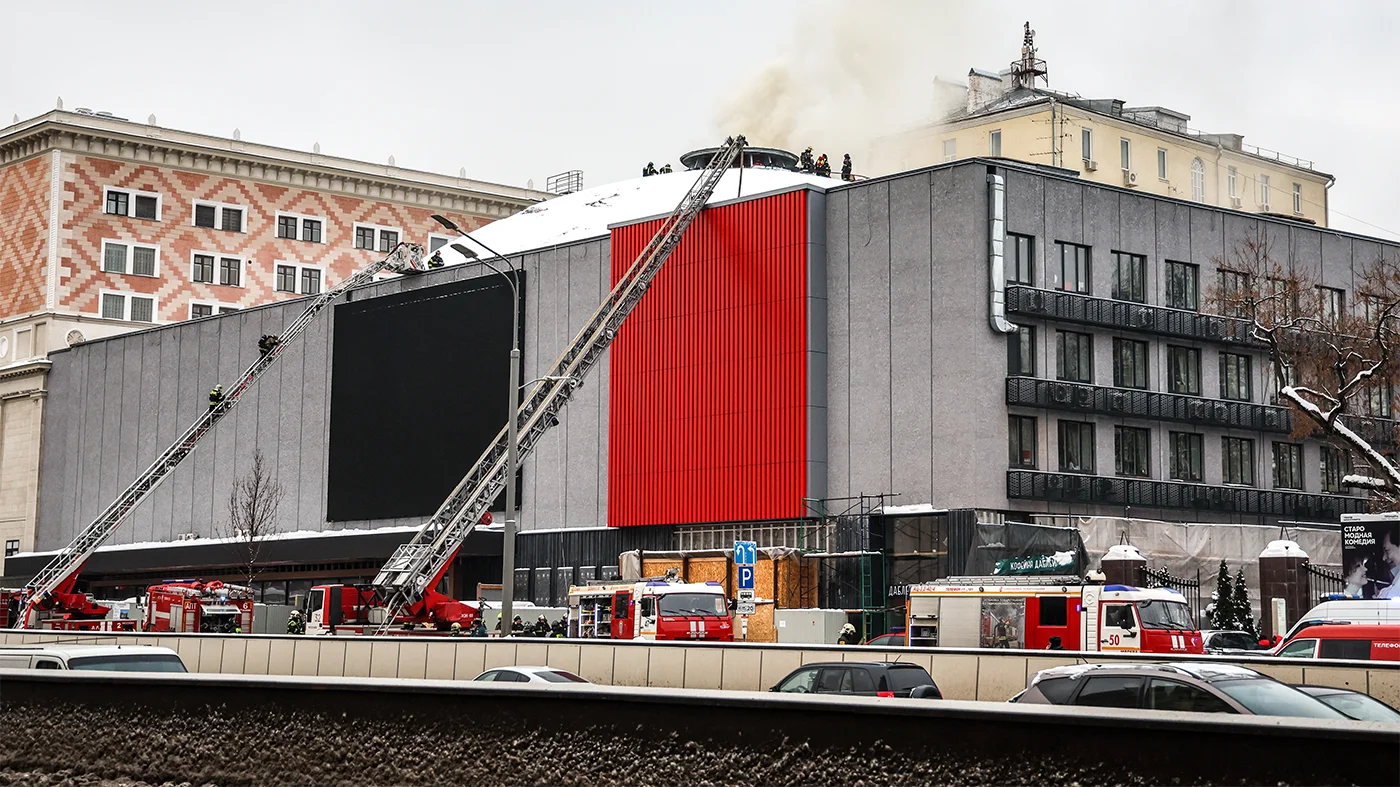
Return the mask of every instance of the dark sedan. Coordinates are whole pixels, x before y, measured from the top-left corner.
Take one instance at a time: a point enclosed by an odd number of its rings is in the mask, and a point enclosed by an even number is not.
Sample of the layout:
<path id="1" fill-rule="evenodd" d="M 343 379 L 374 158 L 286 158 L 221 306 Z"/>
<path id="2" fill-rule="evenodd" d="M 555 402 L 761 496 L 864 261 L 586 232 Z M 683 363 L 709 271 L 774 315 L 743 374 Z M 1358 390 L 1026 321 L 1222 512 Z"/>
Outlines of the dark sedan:
<path id="1" fill-rule="evenodd" d="M 774 692 L 802 694 L 806 693 L 855 696 L 904 697 L 941 699 L 942 695 L 933 679 L 925 669 L 917 664 L 894 662 L 830 662 L 807 664 L 795 670 L 769 690 Z"/>

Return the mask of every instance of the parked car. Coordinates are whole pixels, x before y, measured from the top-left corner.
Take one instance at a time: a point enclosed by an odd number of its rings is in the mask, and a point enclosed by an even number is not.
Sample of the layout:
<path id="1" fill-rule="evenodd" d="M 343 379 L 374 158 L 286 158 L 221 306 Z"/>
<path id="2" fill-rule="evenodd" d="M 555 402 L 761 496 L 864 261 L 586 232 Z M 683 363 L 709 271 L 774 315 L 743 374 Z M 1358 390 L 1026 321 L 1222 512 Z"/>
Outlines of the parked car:
<path id="1" fill-rule="evenodd" d="M 549 684 L 587 684 L 590 682 L 575 674 L 561 669 L 544 666 L 510 666 L 490 669 L 475 677 L 473 681 Z"/>
<path id="2" fill-rule="evenodd" d="M 922 698 L 929 699 L 941 699 L 942 695 L 933 679 L 924 668 L 916 664 L 897 662 L 828 662 L 808 664 L 795 670 L 772 687 L 770 691 L 783 693 Z"/>
<path id="3" fill-rule="evenodd" d="M 1272 652 L 1275 656 L 1301 658 L 1326 658 L 1383 661 L 1400 661 L 1400 625 L 1335 622 L 1328 621 L 1299 627 Z"/>
<path id="4" fill-rule="evenodd" d="M 869 640 L 864 644 L 870 646 L 893 647 L 904 647 L 906 644 L 906 636 L 903 632 L 880 635 Z"/>
<path id="5" fill-rule="evenodd" d="M 1393 723 L 1400 723 L 1400 711 L 1376 698 L 1348 689 L 1325 686 L 1302 685 L 1295 688 L 1318 699 L 1352 719 Z"/>
<path id="6" fill-rule="evenodd" d="M 1319 603 L 1302 616 L 1282 639 L 1287 640 L 1291 639 L 1305 627 L 1326 623 L 1348 623 L 1364 625 L 1400 625 L 1400 602 L 1395 599 L 1340 599 L 1326 601 Z"/>
<path id="7" fill-rule="evenodd" d="M 56 645 L 0 646 L 0 669 L 35 669 L 103 671 L 183 673 L 187 671 L 177 652 L 165 647 L 141 646 Z"/>
<path id="8" fill-rule="evenodd" d="M 1344 719 L 1346 715 L 1306 693 L 1247 668 L 1227 664 L 1182 662 L 1150 664 L 1084 664 L 1047 669 L 1035 674 L 1031 684 L 1015 701 L 1022 703 L 1260 715 Z"/>
<path id="9" fill-rule="evenodd" d="M 1207 654 L 1256 655 L 1266 655 L 1267 646 L 1261 645 L 1256 637 L 1247 632 L 1232 630 L 1206 630 L 1202 632 L 1204 650 Z"/>

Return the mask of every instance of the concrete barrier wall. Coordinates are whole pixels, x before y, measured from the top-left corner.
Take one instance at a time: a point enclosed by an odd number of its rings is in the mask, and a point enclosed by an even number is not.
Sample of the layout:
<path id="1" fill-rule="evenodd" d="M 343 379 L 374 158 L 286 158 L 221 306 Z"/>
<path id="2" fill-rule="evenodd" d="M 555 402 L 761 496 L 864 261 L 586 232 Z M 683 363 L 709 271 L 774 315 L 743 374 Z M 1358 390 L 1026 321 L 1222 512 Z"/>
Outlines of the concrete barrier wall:
<path id="1" fill-rule="evenodd" d="M 0 631 L 0 644 L 35 644 L 49 642 L 158 645 L 176 650 L 190 672 L 253 675 L 470 680 L 487 668 L 516 665 L 546 665 L 574 672 L 595 684 L 623 686 L 764 691 L 802 664 L 825 661 L 899 661 L 916 663 L 928 670 L 948 699 L 1003 701 L 1020 691 L 1038 670 L 1081 662 L 1073 655 L 1046 655 L 1044 651 L 819 646 L 815 645 L 614 642 L 518 638 L 481 640 L 432 637 L 303 637 L 280 635 L 226 635 L 88 634 Z M 1308 683 L 1350 688 L 1400 708 L 1400 663 L 1267 658 L 1174 657 L 1240 664 L 1292 684 Z M 1090 662 L 1173 660 L 1148 656 L 1095 653 L 1083 655 Z"/>

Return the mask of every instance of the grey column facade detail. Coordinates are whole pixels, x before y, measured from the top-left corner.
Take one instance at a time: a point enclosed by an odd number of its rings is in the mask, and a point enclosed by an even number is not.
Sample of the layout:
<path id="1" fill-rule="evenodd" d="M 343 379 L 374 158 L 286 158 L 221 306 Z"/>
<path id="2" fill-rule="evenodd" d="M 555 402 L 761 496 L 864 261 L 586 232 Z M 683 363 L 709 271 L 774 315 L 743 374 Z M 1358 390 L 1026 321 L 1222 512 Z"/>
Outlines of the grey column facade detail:
<path id="1" fill-rule="evenodd" d="M 807 402 L 806 425 L 807 443 L 806 494 L 810 499 L 827 497 L 828 451 L 828 347 L 827 343 L 828 329 L 826 206 L 826 194 L 810 189 L 807 204 L 807 245 L 805 252 L 807 271 L 807 329 L 806 386 Z"/>

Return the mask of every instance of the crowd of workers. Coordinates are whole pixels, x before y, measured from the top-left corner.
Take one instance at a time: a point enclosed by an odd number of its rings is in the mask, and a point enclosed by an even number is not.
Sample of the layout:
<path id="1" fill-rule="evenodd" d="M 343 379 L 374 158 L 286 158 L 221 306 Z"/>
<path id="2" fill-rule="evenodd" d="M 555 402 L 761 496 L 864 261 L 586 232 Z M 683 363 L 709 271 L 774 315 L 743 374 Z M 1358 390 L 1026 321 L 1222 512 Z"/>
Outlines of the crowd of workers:
<path id="1" fill-rule="evenodd" d="M 827 156 L 823 153 L 814 158 L 813 148 L 809 146 L 799 155 L 799 170 L 805 173 L 814 174 L 825 177 L 832 177 L 832 168 Z M 648 162 L 642 169 L 642 176 L 645 177 L 662 174 L 669 174 L 674 171 L 668 162 L 658 169 L 653 162 Z M 841 180 L 851 182 L 855 180 L 853 172 L 853 164 L 849 153 L 844 155 L 840 173 Z"/>

